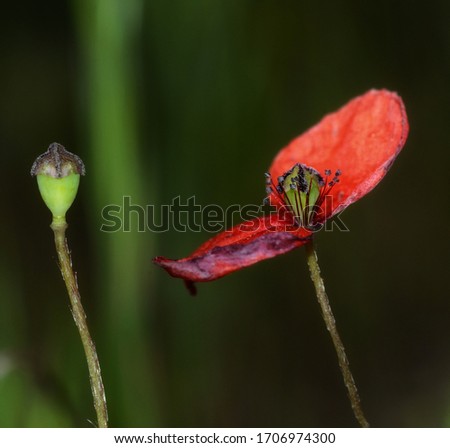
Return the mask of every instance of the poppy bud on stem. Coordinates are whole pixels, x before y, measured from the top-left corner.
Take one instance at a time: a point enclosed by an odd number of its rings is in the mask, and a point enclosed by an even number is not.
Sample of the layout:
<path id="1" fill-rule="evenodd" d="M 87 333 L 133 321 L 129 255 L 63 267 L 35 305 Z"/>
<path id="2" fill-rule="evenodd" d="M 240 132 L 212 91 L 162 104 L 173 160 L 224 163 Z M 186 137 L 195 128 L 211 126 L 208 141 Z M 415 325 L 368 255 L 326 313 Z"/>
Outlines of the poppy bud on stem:
<path id="1" fill-rule="evenodd" d="M 315 251 L 312 239 L 306 245 L 307 260 L 310 272 L 311 278 L 315 286 L 316 294 L 326 326 L 331 336 L 337 355 L 339 364 L 348 393 L 349 399 L 355 416 L 361 427 L 370 427 L 367 421 L 362 410 L 359 396 L 353 376 L 350 370 L 349 363 L 344 346 L 337 330 L 335 319 L 333 315 L 319 267 L 317 255 Z"/>
<path id="2" fill-rule="evenodd" d="M 66 286 L 70 301 L 72 314 L 81 338 L 87 361 L 94 404 L 99 427 L 107 427 L 108 419 L 106 401 L 100 366 L 95 346 L 90 334 L 87 324 L 86 316 L 83 308 L 75 274 L 72 268 L 72 262 L 65 234 L 68 225 L 65 216 L 76 196 L 81 175 L 85 174 L 84 164 L 79 157 L 65 150 L 63 146 L 57 143 L 52 143 L 46 152 L 38 157 L 31 168 L 31 175 L 36 176 L 41 196 L 52 213 L 53 218 L 50 226 L 54 232 L 55 244 L 61 271 Z"/>

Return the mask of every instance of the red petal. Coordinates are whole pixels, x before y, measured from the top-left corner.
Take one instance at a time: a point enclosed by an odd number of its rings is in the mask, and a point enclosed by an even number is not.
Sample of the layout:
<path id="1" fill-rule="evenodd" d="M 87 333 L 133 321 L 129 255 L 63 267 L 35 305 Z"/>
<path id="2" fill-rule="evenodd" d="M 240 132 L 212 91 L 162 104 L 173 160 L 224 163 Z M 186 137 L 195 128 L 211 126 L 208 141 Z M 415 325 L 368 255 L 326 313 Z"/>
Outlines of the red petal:
<path id="1" fill-rule="evenodd" d="M 311 238 L 311 232 L 304 229 L 294 228 L 275 214 L 245 222 L 217 235 L 203 244 L 188 257 L 178 260 L 173 260 L 162 257 L 156 257 L 153 261 L 165 269 L 170 275 L 184 279 L 189 282 L 201 282 L 214 280 L 230 273 L 268 258 L 271 258 L 303 245 Z"/>
<path id="2" fill-rule="evenodd" d="M 331 190 L 332 204 L 327 214 L 331 216 L 337 213 L 369 192 L 377 185 L 387 172 L 406 141 L 409 129 L 404 104 L 397 94 L 384 90 L 372 90 L 361 96 L 356 98 L 336 112 L 326 116 L 315 126 L 294 140 L 286 147 L 280 151 L 273 161 L 270 172 L 274 180 L 286 172 L 297 162 L 313 167 L 322 174 L 327 168 L 333 171 L 341 170 L 340 182 Z"/>

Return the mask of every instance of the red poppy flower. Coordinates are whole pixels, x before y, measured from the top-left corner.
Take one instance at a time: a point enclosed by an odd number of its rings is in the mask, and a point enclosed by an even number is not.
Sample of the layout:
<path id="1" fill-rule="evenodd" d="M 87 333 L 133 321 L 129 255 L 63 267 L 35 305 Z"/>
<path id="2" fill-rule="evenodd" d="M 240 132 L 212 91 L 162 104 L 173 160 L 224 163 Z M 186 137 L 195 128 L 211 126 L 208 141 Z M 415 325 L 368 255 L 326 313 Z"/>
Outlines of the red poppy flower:
<path id="1" fill-rule="evenodd" d="M 337 214 L 372 190 L 382 179 L 405 143 L 409 129 L 405 110 L 402 100 L 397 94 L 384 90 L 372 90 L 352 100 L 338 111 L 326 116 L 315 126 L 295 139 L 276 156 L 266 176 L 267 199 L 276 209 L 276 213 L 245 222 L 219 234 L 203 244 L 188 257 L 178 260 L 156 257 L 154 262 L 164 268 L 170 275 L 184 279 L 192 292 L 194 282 L 210 281 L 265 259 L 279 255 L 303 245 L 311 239 L 314 231 L 320 228 L 326 220 Z"/>

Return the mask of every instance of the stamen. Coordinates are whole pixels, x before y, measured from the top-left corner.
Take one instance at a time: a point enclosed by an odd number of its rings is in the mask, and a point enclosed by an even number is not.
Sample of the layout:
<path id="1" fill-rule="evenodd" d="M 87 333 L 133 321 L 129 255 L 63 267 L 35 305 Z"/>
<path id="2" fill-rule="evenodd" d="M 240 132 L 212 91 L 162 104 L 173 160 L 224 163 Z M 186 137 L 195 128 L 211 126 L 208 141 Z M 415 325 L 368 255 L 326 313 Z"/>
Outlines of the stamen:
<path id="1" fill-rule="evenodd" d="M 266 190 L 267 197 L 264 199 L 263 204 L 266 205 L 270 204 L 270 198 L 267 196 L 271 195 L 272 193 L 277 195 L 281 203 L 285 202 L 285 201 L 282 188 L 279 183 L 276 187 L 273 181 L 270 173 L 264 173 L 265 177 Z M 279 179 L 283 177 L 281 176 L 280 175 Z"/>

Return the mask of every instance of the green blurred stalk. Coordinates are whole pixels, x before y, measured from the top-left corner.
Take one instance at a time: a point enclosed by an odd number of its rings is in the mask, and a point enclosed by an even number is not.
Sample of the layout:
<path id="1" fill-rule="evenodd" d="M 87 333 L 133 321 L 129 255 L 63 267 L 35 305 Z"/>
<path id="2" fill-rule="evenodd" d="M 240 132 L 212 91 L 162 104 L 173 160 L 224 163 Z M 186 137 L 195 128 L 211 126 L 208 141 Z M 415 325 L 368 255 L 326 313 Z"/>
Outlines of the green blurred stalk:
<path id="1" fill-rule="evenodd" d="M 144 279 L 148 278 L 151 248 L 145 245 L 152 236 L 140 234 L 135 231 L 104 234 L 99 231 L 101 210 L 108 204 L 122 204 L 122 196 L 131 196 L 133 203 L 144 204 L 149 200 L 149 187 L 144 180 L 138 148 L 137 110 L 138 102 L 135 81 L 137 61 L 136 46 L 140 25 L 141 0 L 74 0 L 80 42 L 83 58 L 87 91 L 83 92 L 83 107 L 89 132 L 89 173 L 91 200 L 93 239 L 96 246 L 96 277 L 105 327 L 102 352 L 106 349 L 108 353 L 103 368 L 106 387 L 110 392 L 110 418 L 113 424 L 124 426 L 154 426 L 158 424 L 153 389 L 153 377 L 149 358 L 150 353 L 145 318 L 149 296 L 149 292 Z"/>

